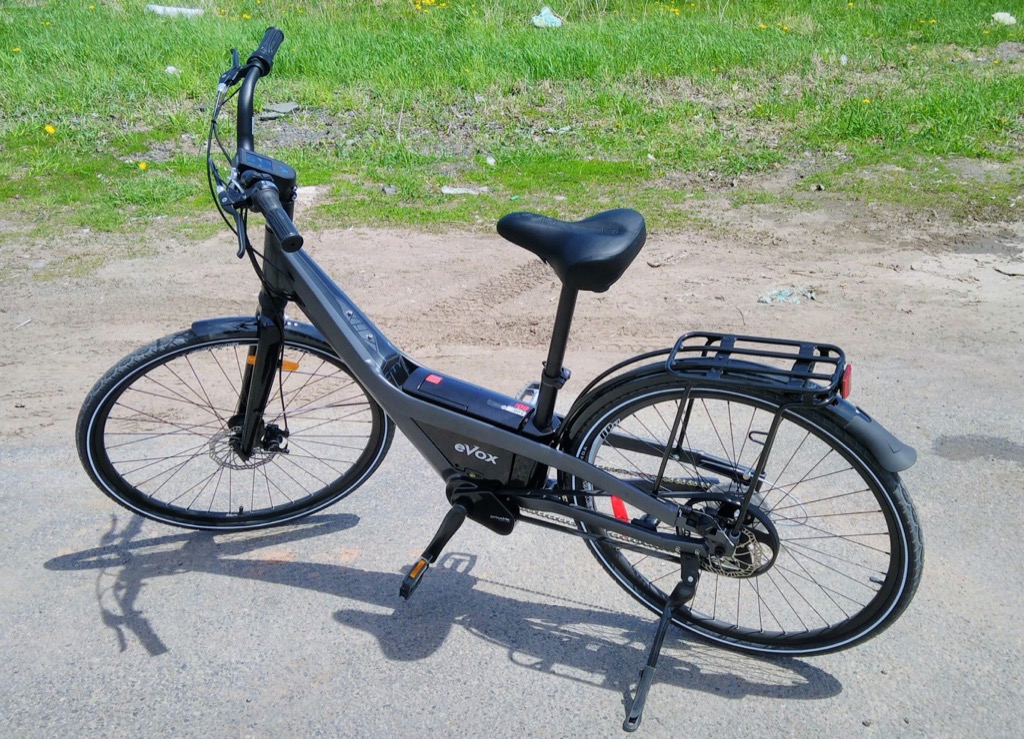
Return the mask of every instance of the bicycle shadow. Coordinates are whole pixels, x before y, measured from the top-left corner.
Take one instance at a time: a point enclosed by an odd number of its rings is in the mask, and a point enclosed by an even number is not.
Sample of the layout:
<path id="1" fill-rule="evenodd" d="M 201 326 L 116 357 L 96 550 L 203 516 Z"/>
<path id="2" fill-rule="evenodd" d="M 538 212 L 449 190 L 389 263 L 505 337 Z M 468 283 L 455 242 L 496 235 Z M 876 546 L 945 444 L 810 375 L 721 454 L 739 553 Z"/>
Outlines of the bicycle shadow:
<path id="1" fill-rule="evenodd" d="M 655 616 L 641 620 L 632 615 L 469 576 L 477 556 L 450 552 L 434 565 L 409 603 L 399 605 L 389 616 L 346 608 L 335 613 L 337 622 L 373 635 L 387 658 L 394 660 L 418 660 L 433 654 L 454 624 L 507 651 L 509 661 L 517 666 L 622 693 L 624 707 L 630 706 L 639 670 L 645 664 L 656 627 Z M 795 699 L 824 699 L 842 692 L 842 684 L 825 671 L 794 658 L 758 659 L 725 651 L 692 640 L 675 629 L 667 635 L 655 679 L 656 683 L 705 692 L 732 699 L 755 696 Z M 555 603 L 514 598 L 481 589 L 480 585 L 519 590 Z M 388 593 L 396 593 L 404 575 L 380 574 Z"/>
<path id="2" fill-rule="evenodd" d="M 456 626 L 506 650 L 510 664 L 621 693 L 628 707 L 639 668 L 644 664 L 656 625 L 653 615 L 647 619 L 471 576 L 476 556 L 451 552 L 432 568 L 412 599 L 406 603 L 397 596 L 404 573 L 375 572 L 334 564 L 268 559 L 234 559 L 259 550 L 347 529 L 359 522 L 355 515 L 321 514 L 284 529 L 227 535 L 196 531 L 138 540 L 144 520 L 134 516 L 119 530 L 116 515 L 98 547 L 53 558 L 45 563 L 46 569 L 61 571 L 98 570 L 96 592 L 103 624 L 115 632 L 120 651 L 128 650 L 128 632 L 154 657 L 170 650 L 135 603 L 148 580 L 189 572 L 201 572 L 302 588 L 376 607 L 372 610 L 344 607 L 333 614 L 337 623 L 373 635 L 387 660 L 416 661 L 436 653 Z M 827 672 L 794 658 L 758 659 L 717 649 L 692 641 L 676 629 L 667 636 L 655 682 L 735 699 L 753 695 L 791 699 L 824 699 L 842 692 L 842 684 Z M 495 589 L 522 591 L 532 597 L 518 598 L 495 593 Z"/>
<path id="3" fill-rule="evenodd" d="M 293 526 L 254 533 L 215 534 L 211 532 L 190 531 L 138 540 L 145 519 L 132 515 L 124 527 L 119 530 L 117 515 L 112 515 L 110 528 L 101 537 L 99 547 L 56 557 L 44 563 L 45 569 L 59 571 L 97 570 L 96 595 L 103 624 L 115 632 L 121 653 L 129 648 L 125 632 L 131 632 L 152 657 L 170 651 L 134 604 L 148 580 L 190 572 L 200 572 L 255 579 L 265 564 L 258 560 L 230 559 L 253 551 L 338 532 L 357 525 L 359 518 L 349 514 L 319 514 Z"/>

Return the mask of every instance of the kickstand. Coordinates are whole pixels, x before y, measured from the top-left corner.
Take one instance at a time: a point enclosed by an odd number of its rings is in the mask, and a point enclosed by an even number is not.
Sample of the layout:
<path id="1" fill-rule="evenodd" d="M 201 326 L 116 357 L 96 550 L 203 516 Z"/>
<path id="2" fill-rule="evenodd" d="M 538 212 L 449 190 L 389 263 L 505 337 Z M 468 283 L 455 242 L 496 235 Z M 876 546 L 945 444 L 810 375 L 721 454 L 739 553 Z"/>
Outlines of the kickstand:
<path id="1" fill-rule="evenodd" d="M 447 512 L 435 535 L 419 559 L 413 566 L 402 582 L 400 589 L 400 596 L 405 599 L 409 598 L 418 585 L 423 575 L 431 563 L 435 562 L 444 548 L 466 519 L 468 512 L 467 507 L 455 503 Z"/>
<path id="2" fill-rule="evenodd" d="M 682 563 L 681 579 L 668 598 L 660 618 L 646 665 L 641 671 L 636 693 L 633 699 L 628 715 L 623 724 L 623 729 L 628 732 L 633 732 L 639 727 L 648 693 L 651 687 L 666 633 L 674 615 L 684 605 L 694 596 L 699 575 L 699 559 L 695 557 L 685 557 Z"/>

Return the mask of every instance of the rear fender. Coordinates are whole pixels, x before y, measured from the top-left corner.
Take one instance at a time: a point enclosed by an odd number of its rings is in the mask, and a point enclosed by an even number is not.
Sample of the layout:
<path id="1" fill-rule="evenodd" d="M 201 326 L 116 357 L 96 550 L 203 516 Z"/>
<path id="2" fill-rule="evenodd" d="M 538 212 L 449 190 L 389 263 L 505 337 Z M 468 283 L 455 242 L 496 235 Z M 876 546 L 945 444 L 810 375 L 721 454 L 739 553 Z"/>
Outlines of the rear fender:
<path id="1" fill-rule="evenodd" d="M 890 472 L 901 472 L 916 463 L 917 455 L 915 449 L 904 443 L 861 409 L 846 400 L 837 399 L 816 411 L 831 415 L 841 428 L 847 431 L 875 457 L 882 468 Z M 632 382 L 665 372 L 664 362 L 640 367 L 615 377 L 595 387 L 591 386 L 573 405 L 559 430 L 562 444 L 574 436 L 575 428 L 589 403 L 595 398 L 621 384 Z M 771 392 L 778 392 L 781 388 L 770 380 L 765 380 L 764 389 Z"/>
<path id="2" fill-rule="evenodd" d="M 902 442 L 879 423 L 858 407 L 845 400 L 839 399 L 825 407 L 825 411 L 833 416 L 845 430 L 857 439 L 876 459 L 883 469 L 895 473 L 909 468 L 916 462 L 917 454 L 914 448 Z"/>

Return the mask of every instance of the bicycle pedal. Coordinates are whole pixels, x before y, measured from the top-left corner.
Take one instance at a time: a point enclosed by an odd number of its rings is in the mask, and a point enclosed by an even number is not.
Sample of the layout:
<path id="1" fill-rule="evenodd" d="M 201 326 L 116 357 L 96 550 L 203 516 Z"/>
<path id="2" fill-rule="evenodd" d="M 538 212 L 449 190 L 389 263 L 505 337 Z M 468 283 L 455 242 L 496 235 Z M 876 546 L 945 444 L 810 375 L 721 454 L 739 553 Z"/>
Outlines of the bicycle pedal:
<path id="1" fill-rule="evenodd" d="M 429 567 L 429 563 L 426 559 L 421 557 L 413 566 L 405 577 L 401 585 L 399 594 L 404 599 L 408 600 L 419 584 L 423 576 Z"/>

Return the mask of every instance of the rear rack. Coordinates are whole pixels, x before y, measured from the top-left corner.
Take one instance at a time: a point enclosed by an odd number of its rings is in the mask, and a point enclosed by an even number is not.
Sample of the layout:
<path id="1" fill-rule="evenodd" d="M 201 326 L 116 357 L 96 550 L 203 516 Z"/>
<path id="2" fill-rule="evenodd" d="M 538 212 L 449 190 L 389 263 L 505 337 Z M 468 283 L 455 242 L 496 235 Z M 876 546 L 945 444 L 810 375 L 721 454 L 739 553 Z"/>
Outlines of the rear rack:
<path id="1" fill-rule="evenodd" d="M 832 401 L 838 393 L 846 366 L 845 354 L 838 346 L 782 339 L 703 332 L 691 332 L 679 337 L 666 362 L 666 369 L 677 376 L 688 377 L 702 373 L 701 385 L 768 388 L 791 396 L 792 401 L 810 405 L 824 405 Z"/>

